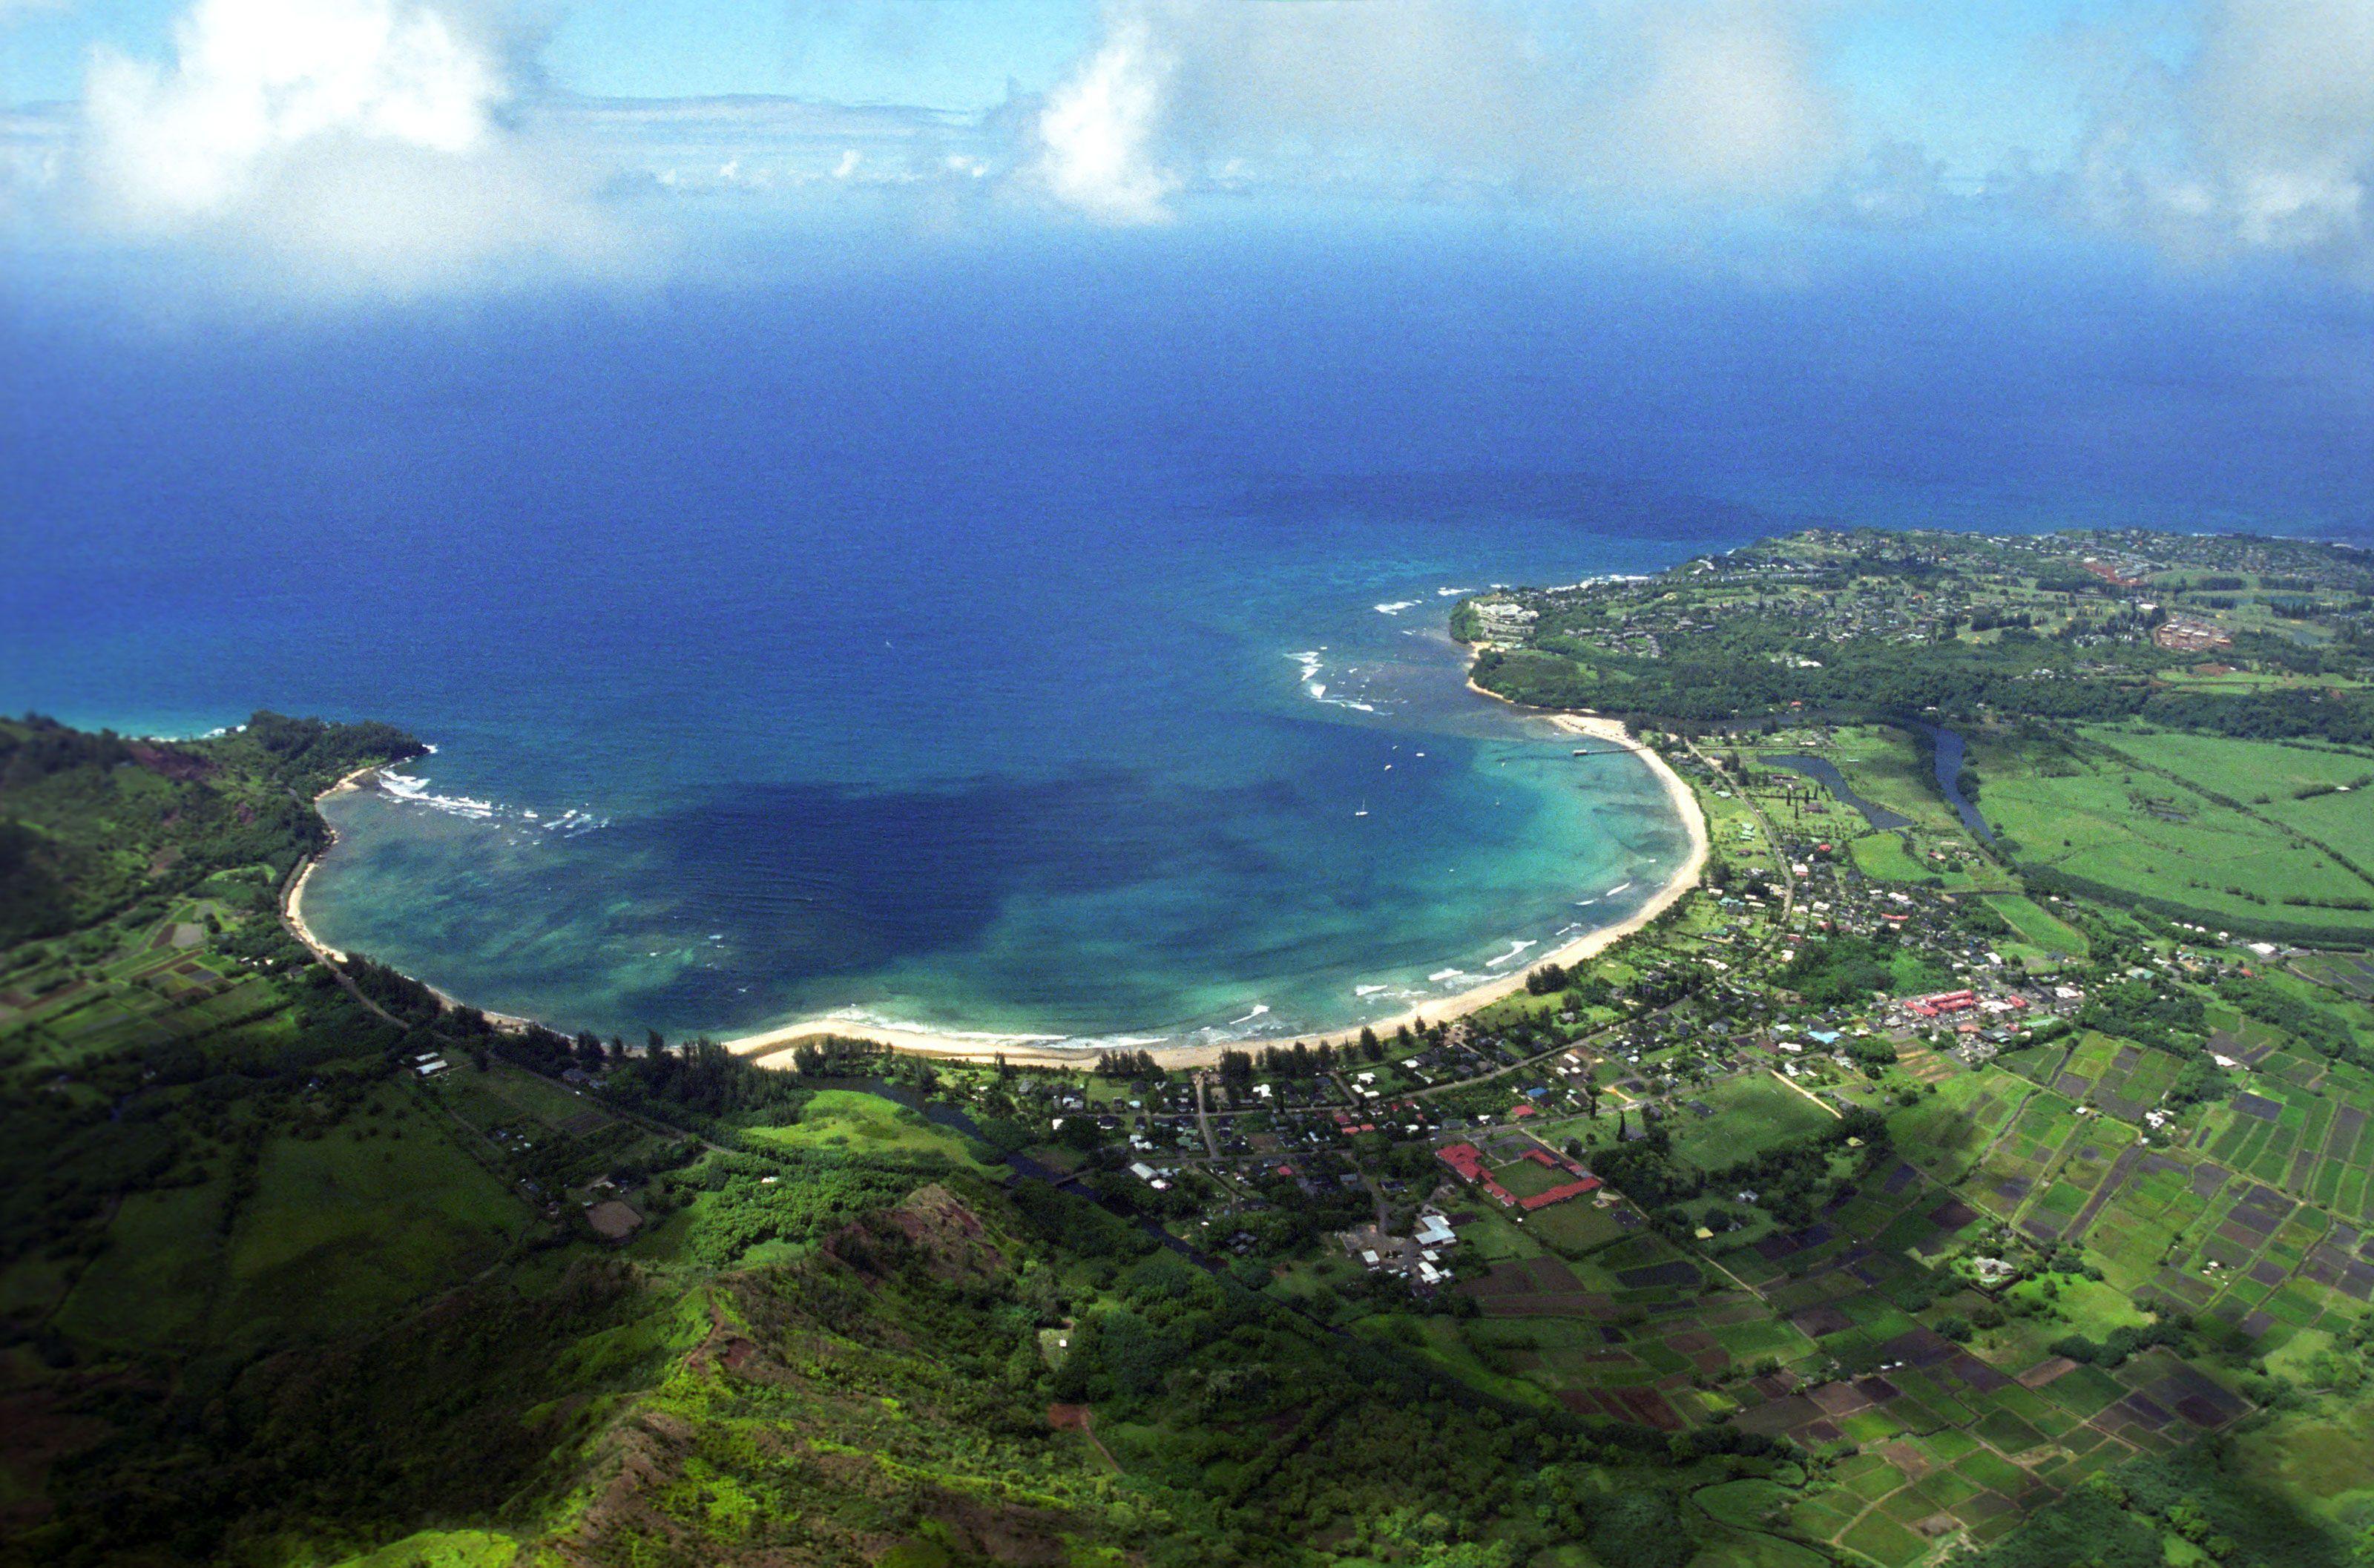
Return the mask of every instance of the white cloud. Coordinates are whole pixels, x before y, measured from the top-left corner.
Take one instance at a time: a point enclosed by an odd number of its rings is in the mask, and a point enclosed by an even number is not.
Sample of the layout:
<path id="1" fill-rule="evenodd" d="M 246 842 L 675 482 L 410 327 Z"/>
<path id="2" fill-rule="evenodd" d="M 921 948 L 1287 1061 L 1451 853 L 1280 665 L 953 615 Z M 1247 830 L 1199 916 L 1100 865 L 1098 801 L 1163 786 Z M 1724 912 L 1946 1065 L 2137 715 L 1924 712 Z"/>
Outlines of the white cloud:
<path id="1" fill-rule="evenodd" d="M 1835 151 L 1834 110 L 1817 77 L 1805 23 L 1819 7 L 1732 4 L 1708 6 L 1686 13 L 1661 9 L 1642 26 L 1649 66 L 1613 108 L 1621 133 L 1610 136 L 1637 158 L 1636 167 L 1686 188 L 1733 193 L 1767 192 L 1796 185 Z"/>
<path id="2" fill-rule="evenodd" d="M 1168 217 L 1167 201 L 1179 185 L 1178 178 L 1155 161 L 1151 147 L 1169 70 L 1168 57 L 1153 41 L 1150 29 L 1142 18 L 1131 18 L 1117 25 L 1080 68 L 1049 95 L 1036 125 L 1042 149 L 1037 170 L 1054 198 L 1108 222 L 1141 225 Z"/>
<path id="3" fill-rule="evenodd" d="M 1644 0 L 1574 0 L 1566 4 L 1417 0 L 1388 6 L 1326 0 L 1264 6 L 1147 0 L 1111 10 L 1104 39 L 1048 100 L 1038 127 L 1046 187 L 1060 199 L 1111 218 L 1159 216 L 1178 189 L 1300 185 L 1385 193 L 1459 190 L 1768 199 L 1815 185 L 1835 154 L 1834 112 L 1814 65 L 1811 29 L 1835 7 L 1826 0 L 1710 0 L 1685 12 Z"/>
<path id="4" fill-rule="evenodd" d="M 494 12 L 407 0 L 198 0 L 175 26 L 170 64 L 135 60 L 107 50 L 95 56 L 87 88 L 81 152 L 87 193 L 100 222 L 135 235 L 194 239 L 249 252 L 330 287 L 429 287 L 480 274 L 493 263 L 615 264 L 623 251 L 592 195 L 596 181 L 516 111 L 507 41 Z"/>
<path id="5" fill-rule="evenodd" d="M 2180 71 L 2141 60 L 2098 95 L 2097 113 L 2071 170 L 2065 195 L 2071 211 L 2086 222 L 2143 234 L 2184 252 L 2263 250 L 2324 261 L 2374 282 L 2374 6 L 2362 0 L 2217 0 L 2205 16 L 2201 48 Z"/>

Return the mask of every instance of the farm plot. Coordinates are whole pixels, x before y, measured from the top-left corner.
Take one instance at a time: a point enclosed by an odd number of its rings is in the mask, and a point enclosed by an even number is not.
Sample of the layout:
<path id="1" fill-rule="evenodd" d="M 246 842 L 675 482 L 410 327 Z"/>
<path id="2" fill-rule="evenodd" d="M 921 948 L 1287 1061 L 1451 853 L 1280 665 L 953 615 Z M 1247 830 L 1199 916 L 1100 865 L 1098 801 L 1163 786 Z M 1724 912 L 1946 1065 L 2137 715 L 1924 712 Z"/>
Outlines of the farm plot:
<path id="1" fill-rule="evenodd" d="M 1832 1114 L 1788 1083 L 1767 1073 L 1748 1073 L 1717 1083 L 1701 1096 L 1710 1112 L 1702 1117 L 1685 1109 L 1673 1119 L 1675 1152 L 1701 1169 L 1717 1169 L 1751 1157 L 1769 1149 L 1823 1130 L 1835 1121 Z"/>
<path id="2" fill-rule="evenodd" d="M 2360 1000 L 2374 1000 L 2374 957 L 2356 954 L 2335 953 L 2312 954 L 2294 961 L 2291 966 L 2297 972 L 2315 982 L 2342 991 Z"/>
<path id="3" fill-rule="evenodd" d="M 2121 893 L 2158 898 L 2245 928 L 2256 920 L 2311 918 L 2321 924 L 2374 929 L 2374 911 L 2353 911 L 2345 906 L 2374 895 L 2368 883 L 2331 855 L 2286 828 L 2104 749 L 2056 754 L 2049 758 L 2019 757 L 1997 750 L 1979 763 L 1981 773 L 2002 778 L 1987 787 L 1987 812 L 1999 829 L 2023 846 L 2025 859 Z M 2309 918 L 2284 902 L 2288 899 L 2309 900 Z"/>
<path id="4" fill-rule="evenodd" d="M 1962 1178 L 1987 1147 L 2009 1125 L 2031 1092 L 2030 1085 L 2011 1074 L 1989 1072 L 1950 1078 L 1938 1084 L 1938 1092 L 1892 1118 L 1898 1147 L 1933 1180 L 1947 1184 Z"/>
<path id="5" fill-rule="evenodd" d="M 2086 1117 L 2072 1132 L 2067 1157 L 2061 1161 L 2020 1219 L 2020 1230 L 2042 1244 L 2082 1235 L 2106 1198 L 2122 1183 L 2134 1161 L 2137 1133 L 2124 1123 L 2097 1115 Z"/>
<path id="6" fill-rule="evenodd" d="M 2083 1242 L 2098 1261 L 2107 1281 L 2132 1294 L 2157 1281 L 2169 1248 L 2207 1211 L 2208 1199 L 2203 1192 L 2204 1169 L 2189 1158 L 2150 1149 L 2140 1149 L 2099 1186 L 2092 1211 L 2072 1224 L 2065 1239 Z M 2205 1166 L 2206 1183 L 2212 1194 L 2225 1184 L 2224 1171 Z M 2163 1281 L 2161 1291 L 2185 1302 L 2184 1293 L 2169 1292 Z"/>
<path id="7" fill-rule="evenodd" d="M 2075 1115 L 2076 1105 L 2065 1096 L 2046 1089 L 2031 1093 L 2009 1125 L 1985 1153 L 1963 1190 L 1969 1200 L 2005 1220 L 2013 1220 L 2043 1186 L 2052 1169 L 2079 1132 L 2082 1118 Z"/>

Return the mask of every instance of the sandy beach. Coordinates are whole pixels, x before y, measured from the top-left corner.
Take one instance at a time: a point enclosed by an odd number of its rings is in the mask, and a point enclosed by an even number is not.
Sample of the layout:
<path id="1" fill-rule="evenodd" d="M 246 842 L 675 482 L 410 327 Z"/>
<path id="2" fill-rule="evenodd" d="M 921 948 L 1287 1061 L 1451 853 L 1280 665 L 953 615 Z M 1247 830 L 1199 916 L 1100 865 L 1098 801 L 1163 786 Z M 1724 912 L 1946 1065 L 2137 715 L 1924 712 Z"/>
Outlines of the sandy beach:
<path id="1" fill-rule="evenodd" d="M 344 964 L 347 954 L 323 942 L 306 922 L 301 906 L 307 884 L 337 837 L 332 828 L 329 846 L 307 859 L 288 888 L 282 909 L 286 925 L 317 957 L 333 964 Z M 388 765 L 371 764 L 354 770 L 313 799 L 316 811 L 328 799 L 363 788 L 362 781 Z M 499 1030 L 517 1031 L 533 1026 L 533 1019 L 481 1010 L 484 1017 Z M 427 988 L 447 1010 L 460 1009 L 467 1004 L 431 985 Z"/>
<path id="2" fill-rule="evenodd" d="M 1298 1038 L 1310 1044 L 1354 1042 L 1364 1026 L 1387 1035 L 1404 1024 L 1440 1023 L 1461 1016 L 1522 990 L 1527 975 L 1547 962 L 1570 965 L 1589 959 L 1656 919 L 1700 881 L 1710 847 L 1704 816 L 1687 785 L 1661 755 L 1637 742 L 1621 722 L 1593 714 L 1544 715 L 1547 721 L 1569 734 L 1623 747 L 1641 758 L 1655 774 L 1688 837 L 1688 853 L 1655 894 L 1628 919 L 1540 954 L 1524 967 L 1475 988 L 1428 1000 L 1400 1014 L 1334 1032 L 1254 1041 L 1160 1044 L 1143 1048 L 1166 1068 L 1213 1066 L 1228 1049 L 1255 1049 Z M 760 1061 L 779 1058 L 788 1067 L 791 1050 L 802 1041 L 828 1036 L 872 1040 L 902 1054 L 982 1062 L 1002 1056 L 1017 1065 L 1091 1068 L 1106 1052 L 1100 1046 L 1055 1043 L 1036 1039 L 892 1028 L 824 1017 L 807 1020 L 729 1040 L 728 1047 Z"/>
<path id="3" fill-rule="evenodd" d="M 1710 848 L 1705 819 L 1687 785 L 1661 755 L 1636 741 L 1620 721 L 1594 714 L 1543 714 L 1544 720 L 1570 735 L 1629 750 L 1653 771 L 1687 837 L 1687 853 L 1653 895 L 1627 919 L 1536 955 L 1527 965 L 1477 986 L 1428 1000 L 1397 1014 L 1332 1032 L 1241 1041 L 1176 1041 L 1140 1047 L 1167 1068 L 1215 1066 L 1225 1051 L 1290 1043 L 1347 1045 L 1357 1040 L 1363 1027 L 1388 1035 L 1400 1026 L 1451 1021 L 1522 990 L 1528 975 L 1545 964 L 1574 965 L 1587 960 L 1654 921 L 1699 882 Z M 792 1050 L 803 1041 L 826 1037 L 871 1040 L 900 1054 L 983 1062 L 1000 1057 L 1019 1065 L 1085 1069 L 1093 1067 L 1111 1047 L 1034 1036 L 901 1028 L 830 1016 L 805 1020 L 727 1040 L 728 1048 L 769 1065 L 789 1066 Z M 305 921 L 302 906 L 307 884 L 323 857 L 310 857 L 289 885 L 282 909 L 289 930 L 322 959 L 342 963 L 347 955 L 324 943 Z M 374 765 L 355 769 L 314 799 L 316 804 L 357 789 L 380 769 Z M 500 1028 L 524 1028 L 530 1021 L 491 1012 L 485 1015 Z M 441 990 L 435 994 L 449 1007 L 461 1005 Z M 1470 690 L 1501 700 L 1469 682 Z"/>
<path id="4" fill-rule="evenodd" d="M 347 954 L 323 943 L 306 922 L 301 907 L 305 888 L 329 846 L 308 858 L 290 884 L 284 904 L 284 918 L 290 930 L 319 957 L 333 963 L 343 963 Z M 376 773 L 382 765 L 372 764 L 353 770 L 313 799 L 313 805 L 318 813 L 323 801 L 361 788 L 360 780 Z M 330 836 L 330 845 L 335 845 L 336 837 L 334 828 Z"/>

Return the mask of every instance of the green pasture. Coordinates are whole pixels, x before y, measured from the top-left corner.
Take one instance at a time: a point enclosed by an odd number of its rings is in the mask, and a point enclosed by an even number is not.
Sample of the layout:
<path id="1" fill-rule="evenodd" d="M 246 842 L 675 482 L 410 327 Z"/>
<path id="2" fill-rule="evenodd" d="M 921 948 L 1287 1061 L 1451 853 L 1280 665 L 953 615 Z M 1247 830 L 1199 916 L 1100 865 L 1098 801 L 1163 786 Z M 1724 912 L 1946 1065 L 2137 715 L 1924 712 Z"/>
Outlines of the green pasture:
<path id="1" fill-rule="evenodd" d="M 1992 895 L 1984 902 L 2009 924 L 2019 940 L 2034 950 L 2050 956 L 2085 956 L 2089 949 L 2085 936 L 2032 898 L 2022 895 Z"/>
<path id="2" fill-rule="evenodd" d="M 2374 861 L 2374 803 L 2357 797 L 2374 787 L 2374 753 L 2123 727 L 2096 727 L 2084 731 L 2090 738 L 2126 755 L 2175 772 L 2204 791 L 2226 796 L 2289 828 L 2307 835 L 2363 866 Z"/>
<path id="3" fill-rule="evenodd" d="M 1703 1169 L 1720 1168 L 1783 1143 L 1824 1130 L 1836 1120 L 1828 1111 L 1769 1073 L 1745 1073 L 1715 1085 L 1699 1096 L 1713 1109 L 1713 1116 L 1702 1118 L 1686 1108 L 1675 1112 L 1668 1120 L 1675 1153 Z"/>
<path id="4" fill-rule="evenodd" d="M 62 1306 L 56 1321 L 65 1330 L 121 1350 L 168 1350 L 196 1344 L 204 1329 L 212 1285 L 221 1266 L 223 1246 L 217 1229 L 227 1185 L 217 1181 L 200 1186 L 131 1193 L 124 1198 L 108 1232 L 106 1246 L 83 1272 Z"/>
<path id="5" fill-rule="evenodd" d="M 530 1216 L 521 1199 L 464 1152 L 434 1117 L 400 1110 L 406 1097 L 392 1091 L 382 1098 L 396 1114 L 372 1119 L 352 1118 L 309 1137 L 284 1135 L 266 1141 L 257 1164 L 255 1191 L 241 1210 L 227 1245 L 227 1273 L 211 1318 L 218 1337 L 244 1342 L 335 1329 L 459 1279 L 499 1259 Z"/>
<path id="6" fill-rule="evenodd" d="M 745 1136 L 770 1144 L 797 1149 L 916 1157 L 936 1156 L 992 1175 L 1003 1175 L 1005 1167 L 978 1161 L 958 1134 L 934 1125 L 918 1113 L 877 1094 L 854 1090 L 827 1089 L 817 1092 L 793 1126 L 750 1129 Z"/>
<path id="7" fill-rule="evenodd" d="M 1855 865 L 1867 876 L 1880 881 L 1916 882 L 1934 874 L 1948 881 L 1943 870 L 1918 860 L 1906 849 L 1901 834 L 1893 830 L 1867 833 L 1853 839 L 1848 847 Z M 1959 880 L 1968 883 L 1966 875 Z"/>
<path id="8" fill-rule="evenodd" d="M 2246 926 L 2254 920 L 2277 920 L 2374 929 L 2374 912 L 2335 907 L 2374 897 L 2374 887 L 2322 849 L 2242 805 L 2229 805 L 2107 749 L 2031 755 L 1997 745 L 1983 748 L 1977 763 L 1984 778 L 1986 810 L 2001 832 L 2017 840 L 2023 863 L 2040 864 L 2115 890 L 2165 900 L 2219 922 Z M 2156 750 L 2121 731 L 2118 740 L 2153 766 L 2169 767 Z"/>

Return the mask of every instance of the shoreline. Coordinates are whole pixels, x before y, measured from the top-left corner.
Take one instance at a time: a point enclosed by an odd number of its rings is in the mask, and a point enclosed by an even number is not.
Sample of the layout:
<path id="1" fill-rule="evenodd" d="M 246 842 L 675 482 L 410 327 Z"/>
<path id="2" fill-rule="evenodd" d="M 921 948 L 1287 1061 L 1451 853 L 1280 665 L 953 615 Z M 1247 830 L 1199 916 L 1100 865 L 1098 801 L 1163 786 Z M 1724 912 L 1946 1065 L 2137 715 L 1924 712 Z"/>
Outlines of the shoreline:
<path id="1" fill-rule="evenodd" d="M 323 814 L 329 838 L 323 848 L 308 856 L 289 883 L 280 904 L 284 925 L 321 961 L 335 966 L 343 965 L 349 954 L 324 942 L 306 921 L 301 908 L 306 884 L 338 840 L 336 831 L 321 811 L 322 803 L 335 796 L 360 790 L 362 778 L 402 763 L 373 763 L 353 770 L 313 798 L 311 804 L 317 814 Z M 479 1009 L 488 1022 L 504 1032 L 519 1032 L 536 1025 L 535 1020 Z M 420 981 L 448 1012 L 460 1010 L 469 1005 L 438 988 Z"/>
<path id="2" fill-rule="evenodd" d="M 344 963 L 347 954 L 324 943 L 307 923 L 302 911 L 303 892 L 312 874 L 337 842 L 337 833 L 321 811 L 322 803 L 335 796 L 360 790 L 359 780 L 392 764 L 369 764 L 352 770 L 313 798 L 311 804 L 317 815 L 322 815 L 328 838 L 322 848 L 307 855 L 282 897 L 281 911 L 285 925 L 318 959 L 335 965 Z"/>
<path id="3" fill-rule="evenodd" d="M 1453 1021 L 1522 991 L 1530 974 L 1545 964 L 1571 965 L 1592 958 L 1652 923 L 1700 883 L 1710 848 L 1706 819 L 1687 784 L 1663 756 L 1633 737 L 1625 723 L 1597 713 L 1538 713 L 1569 735 L 1605 742 L 1632 753 L 1651 769 L 1684 830 L 1689 846 L 1682 862 L 1641 906 L 1624 919 L 1558 946 L 1508 975 L 1364 1024 L 1272 1039 L 1166 1044 L 1136 1047 L 1166 1069 L 1216 1066 L 1223 1053 L 1291 1043 L 1345 1045 L 1356 1043 L 1364 1028 L 1387 1036 L 1401 1025 Z M 1110 1052 L 1105 1046 L 896 1027 L 816 1017 L 723 1041 L 727 1048 L 768 1066 L 770 1058 L 785 1057 L 802 1041 L 832 1037 L 872 1041 L 899 1054 L 976 1062 L 1003 1059 L 1017 1066 L 1090 1069 Z M 1475 685 L 1471 674 L 1468 689 L 1497 701 L 1509 701 Z"/>
<path id="4" fill-rule="evenodd" d="M 1545 964 L 1571 965 L 1590 959 L 1650 925 L 1699 883 L 1710 848 L 1706 819 L 1687 784 L 1660 755 L 1636 739 L 1622 721 L 1598 714 L 1524 709 L 1568 734 L 1621 747 L 1640 759 L 1655 776 L 1687 839 L 1687 853 L 1651 896 L 1625 919 L 1551 949 L 1512 972 L 1361 1024 L 1259 1040 L 1180 1041 L 1134 1046 L 1167 1069 L 1215 1067 L 1225 1052 L 1290 1044 L 1348 1046 L 1366 1029 L 1388 1036 L 1402 1025 L 1450 1023 L 1523 990 L 1527 977 Z M 975 1063 L 1003 1059 L 1017 1066 L 1090 1070 L 1118 1047 L 971 1031 L 906 1028 L 824 1016 L 801 1020 L 723 1040 L 725 1047 L 763 1066 L 789 1068 L 788 1056 L 803 1041 L 831 1038 L 870 1041 L 899 1054 Z M 333 827 L 327 843 L 301 864 L 280 901 L 283 923 L 319 960 L 343 965 L 347 954 L 324 943 L 303 918 L 305 886 L 338 839 Z M 316 812 L 330 798 L 359 789 L 361 780 L 390 764 L 370 764 L 351 771 L 312 800 Z M 538 1026 L 535 1021 L 480 1009 L 490 1024 L 508 1032 Z M 449 1011 L 468 1005 L 431 985 L 429 989 Z M 1496 701 L 1510 701 L 1474 684 L 1472 649 L 1468 690 Z"/>

